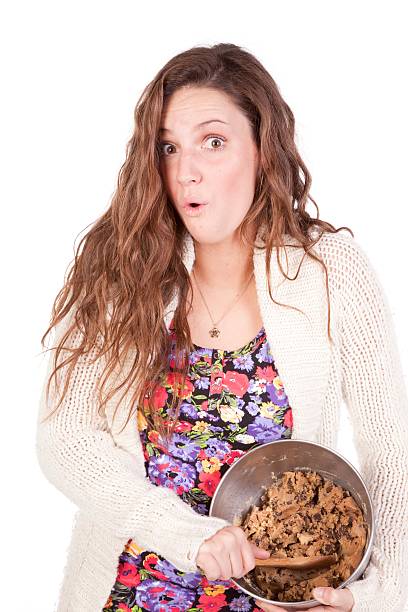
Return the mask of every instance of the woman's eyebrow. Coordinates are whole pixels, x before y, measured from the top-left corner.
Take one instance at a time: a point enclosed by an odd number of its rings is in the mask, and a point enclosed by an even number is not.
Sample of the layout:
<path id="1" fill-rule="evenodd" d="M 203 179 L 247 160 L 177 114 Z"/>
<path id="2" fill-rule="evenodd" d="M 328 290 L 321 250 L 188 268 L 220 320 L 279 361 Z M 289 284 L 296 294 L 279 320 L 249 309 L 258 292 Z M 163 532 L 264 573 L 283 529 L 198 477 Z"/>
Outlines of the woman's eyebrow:
<path id="1" fill-rule="evenodd" d="M 196 130 L 210 123 L 218 122 L 226 125 L 230 125 L 228 123 L 222 120 L 218 119 L 211 119 L 200 123 L 196 125 L 194 129 Z M 159 130 L 160 133 L 165 133 L 163 132 L 171 133 L 171 130 L 165 127 L 160 127 Z"/>

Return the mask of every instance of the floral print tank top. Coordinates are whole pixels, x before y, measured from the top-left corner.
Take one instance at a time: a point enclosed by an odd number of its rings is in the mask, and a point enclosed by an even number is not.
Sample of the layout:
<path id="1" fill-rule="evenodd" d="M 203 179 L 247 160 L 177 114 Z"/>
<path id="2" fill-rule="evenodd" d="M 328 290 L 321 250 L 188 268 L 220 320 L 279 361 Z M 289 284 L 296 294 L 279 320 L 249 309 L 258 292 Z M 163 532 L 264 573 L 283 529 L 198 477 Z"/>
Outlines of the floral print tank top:
<path id="1" fill-rule="evenodd" d="M 138 427 L 143 447 L 146 472 L 152 484 L 171 488 L 198 513 L 208 515 L 212 497 L 222 476 L 237 459 L 255 446 L 275 440 L 290 438 L 292 433 L 292 411 L 274 362 L 263 326 L 254 339 L 234 351 L 200 347 L 196 344 L 189 356 L 189 371 L 179 418 L 169 448 L 161 447 L 157 431 L 148 428 L 145 418 L 141 414 L 138 419 Z M 119 558 L 116 580 L 102 612 L 138 612 L 146 610 L 157 612 L 170 612 L 249 611 L 258 610 L 254 599 L 244 593 L 230 581 L 209 581 L 200 571 L 189 573 L 182 572 L 159 554 L 139 548 L 134 540 L 130 539 Z M 165 383 L 160 388 L 155 398 L 165 417 L 167 405 L 171 406 L 175 337 L 171 323 L 172 346 L 169 358 L 169 369 Z"/>

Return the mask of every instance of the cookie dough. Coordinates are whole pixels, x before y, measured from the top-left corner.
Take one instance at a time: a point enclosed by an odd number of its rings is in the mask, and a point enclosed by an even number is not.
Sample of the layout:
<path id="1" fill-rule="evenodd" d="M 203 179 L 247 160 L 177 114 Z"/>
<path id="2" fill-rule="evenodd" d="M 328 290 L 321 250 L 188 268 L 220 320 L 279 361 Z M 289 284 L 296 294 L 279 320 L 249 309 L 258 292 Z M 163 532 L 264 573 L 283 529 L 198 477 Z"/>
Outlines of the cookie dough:
<path id="1" fill-rule="evenodd" d="M 274 556 L 293 557 L 338 554 L 338 562 L 324 568 L 309 570 L 297 570 L 282 568 L 257 567 L 244 578 L 250 583 L 254 581 L 268 599 L 285 602 L 298 602 L 313 599 L 312 588 L 319 586 L 330 586 L 336 588 L 352 574 L 363 557 L 368 530 L 362 511 L 348 491 L 315 472 L 295 471 L 287 471 L 274 481 L 262 496 L 258 506 L 253 506 L 242 520 L 240 525 L 250 541 L 267 550 Z"/>

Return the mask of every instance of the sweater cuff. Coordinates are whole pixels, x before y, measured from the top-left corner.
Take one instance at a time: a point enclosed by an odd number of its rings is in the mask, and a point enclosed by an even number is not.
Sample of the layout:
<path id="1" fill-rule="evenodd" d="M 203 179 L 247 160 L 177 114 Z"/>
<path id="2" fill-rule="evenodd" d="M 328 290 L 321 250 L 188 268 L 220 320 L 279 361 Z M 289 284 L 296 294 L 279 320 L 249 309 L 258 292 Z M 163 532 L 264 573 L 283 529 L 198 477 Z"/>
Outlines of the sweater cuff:
<path id="1" fill-rule="evenodd" d="M 203 542 L 211 537 L 220 530 L 231 525 L 227 520 L 214 517 L 208 517 L 208 526 L 201 530 L 199 534 L 190 536 L 186 553 L 183 559 L 179 559 L 177 563 L 174 563 L 178 568 L 180 570 L 187 573 L 196 572 L 200 570 L 196 563 L 196 558 L 200 547 Z M 171 561 L 169 555 L 166 557 Z"/>
<path id="2" fill-rule="evenodd" d="M 379 598 L 379 585 L 377 568 L 371 564 L 366 570 L 363 578 L 358 579 L 346 586 L 351 592 L 354 598 L 354 605 L 351 612 L 386 612 L 386 609 L 381 608 L 381 595 Z M 391 611 L 393 608 L 389 608 Z"/>

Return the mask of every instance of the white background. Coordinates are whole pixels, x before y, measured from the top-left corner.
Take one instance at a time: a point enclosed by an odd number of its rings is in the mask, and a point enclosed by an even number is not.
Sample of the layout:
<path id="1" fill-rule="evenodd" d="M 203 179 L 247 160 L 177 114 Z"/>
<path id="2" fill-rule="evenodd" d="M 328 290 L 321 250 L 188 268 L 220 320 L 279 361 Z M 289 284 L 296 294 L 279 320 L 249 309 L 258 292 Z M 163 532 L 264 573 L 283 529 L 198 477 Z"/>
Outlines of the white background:
<path id="1" fill-rule="evenodd" d="M 408 371 L 406 300 L 407 226 L 408 221 L 406 177 L 407 115 L 408 102 L 406 70 L 407 44 L 404 2 L 308 1 L 204 2 L 64 1 L 13 2 L 1 9 L 0 44 L 2 61 L 1 127 L 3 384 L 2 403 L 3 434 L 1 448 L 3 492 L 2 513 L 2 599 L 8 608 L 45 612 L 54 610 L 69 542 L 75 507 L 44 478 L 36 462 L 34 447 L 38 400 L 45 370 L 40 339 L 48 325 L 51 305 L 62 284 L 80 235 L 108 207 L 133 126 L 133 109 L 143 88 L 171 56 L 194 45 L 233 42 L 254 53 L 271 73 L 296 118 L 298 148 L 313 178 L 311 194 L 319 205 L 320 217 L 336 226 L 348 225 L 370 258 L 380 278 L 391 307 L 404 373 Z M 347 418 L 344 414 L 339 450 L 358 466 Z"/>

